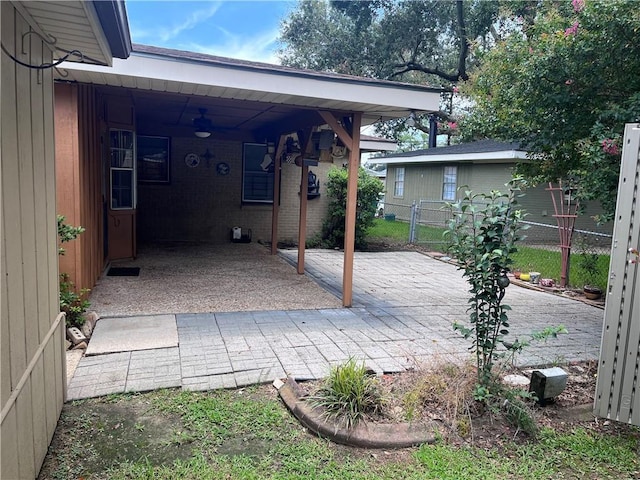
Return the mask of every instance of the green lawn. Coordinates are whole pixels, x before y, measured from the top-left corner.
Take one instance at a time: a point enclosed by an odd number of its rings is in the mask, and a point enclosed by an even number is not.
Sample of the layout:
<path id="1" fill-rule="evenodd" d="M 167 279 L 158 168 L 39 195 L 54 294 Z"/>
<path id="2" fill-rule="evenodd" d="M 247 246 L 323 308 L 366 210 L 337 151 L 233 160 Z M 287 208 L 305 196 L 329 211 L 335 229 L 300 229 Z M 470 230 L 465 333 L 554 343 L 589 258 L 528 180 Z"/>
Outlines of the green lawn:
<path id="1" fill-rule="evenodd" d="M 390 221 L 383 219 L 375 219 L 375 224 L 367 231 L 367 240 L 371 242 L 384 242 L 398 244 L 403 243 L 407 243 L 409 238 L 409 223 L 402 221 Z M 424 242 L 440 244 L 444 241 L 442 235 L 445 229 L 421 225 L 418 226 L 417 238 L 419 242 Z"/>
<path id="2" fill-rule="evenodd" d="M 519 244 L 517 253 L 513 255 L 514 264 L 512 270 L 518 269 L 525 272 L 536 271 L 541 273 L 542 278 L 551 278 L 559 282 L 561 270 L 561 255 L 559 251 L 552 251 L 541 248 L 534 248 Z M 389 221 L 382 219 L 376 219 L 373 227 L 368 231 L 367 240 L 376 243 L 384 242 L 394 244 L 408 243 L 409 233 L 409 223 L 401 221 Z M 571 269 L 569 282 L 571 286 L 581 287 L 588 283 L 594 284 L 605 290 L 607 285 L 607 278 L 610 259 L 610 255 L 599 255 L 597 263 L 598 267 L 598 274 L 593 278 L 589 278 L 581 268 L 581 254 L 573 253 L 570 260 Z M 418 237 L 418 244 L 430 244 L 430 249 L 443 251 L 442 234 L 446 229 L 426 226 L 419 226 Z"/>
<path id="3" fill-rule="evenodd" d="M 311 435 L 297 423 L 268 387 L 253 387 L 244 389 L 195 393 L 167 390 L 144 394 L 116 396 L 71 403 L 65 406 L 54 440 L 46 459 L 41 478 L 148 479 L 352 479 L 515 480 L 564 478 L 614 480 L 633 479 L 640 468 L 638 457 L 639 431 L 633 428 L 624 434 L 604 434 L 582 429 L 560 434 L 548 429 L 543 430 L 538 441 L 523 445 L 509 444 L 489 450 L 449 445 L 442 443 L 394 452 L 355 449 L 339 446 Z M 161 421 L 162 439 L 155 434 Z M 181 455 L 174 455 L 176 450 L 183 450 Z"/>

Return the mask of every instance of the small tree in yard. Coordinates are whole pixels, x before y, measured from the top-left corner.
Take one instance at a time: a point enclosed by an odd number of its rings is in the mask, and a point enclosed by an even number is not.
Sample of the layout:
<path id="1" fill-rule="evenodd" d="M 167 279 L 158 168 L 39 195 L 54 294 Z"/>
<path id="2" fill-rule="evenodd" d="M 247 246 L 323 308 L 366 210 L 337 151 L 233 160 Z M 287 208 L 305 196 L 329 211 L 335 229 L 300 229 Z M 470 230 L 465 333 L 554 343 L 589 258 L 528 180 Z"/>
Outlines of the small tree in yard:
<path id="1" fill-rule="evenodd" d="M 345 230 L 347 187 L 348 174 L 346 168 L 333 168 L 328 172 L 327 193 L 330 199 L 327 218 L 323 224 L 322 233 L 322 242 L 325 246 L 333 248 L 344 248 Z M 378 200 L 384 189 L 384 185 L 378 178 L 368 174 L 361 166 L 358 173 L 358 182 L 355 231 L 355 248 L 364 248 L 367 229 L 373 226 Z"/>
<path id="2" fill-rule="evenodd" d="M 472 348 L 475 354 L 477 370 L 477 384 L 474 391 L 474 399 L 486 402 L 497 393 L 503 395 L 507 400 L 506 415 L 515 417 L 518 426 L 529 418 L 522 404 L 513 393 L 500 388 L 494 378 L 493 367 L 499 360 L 519 352 L 533 341 L 543 340 L 567 332 L 563 326 L 549 327 L 529 335 L 530 340 L 507 342 L 503 339 L 509 332 L 508 311 L 512 309 L 503 302 L 506 288 L 510 282 L 506 274 L 513 262 L 511 255 L 517 251 L 515 243 L 522 238 L 521 233 L 525 227 L 521 223 L 526 213 L 518 207 L 517 198 L 521 190 L 526 186 L 522 177 L 516 177 L 506 185 L 509 193 L 494 191 L 488 194 L 466 191 L 460 202 L 447 204 L 452 214 L 452 219 L 445 234 L 448 240 L 447 251 L 458 260 L 458 264 L 470 286 L 469 326 L 454 322 L 454 329 L 462 333 L 465 338 L 472 338 Z M 519 396 L 526 396 L 525 392 L 519 392 Z"/>
<path id="3" fill-rule="evenodd" d="M 509 328 L 507 313 L 511 307 L 502 303 L 509 280 L 506 275 L 512 263 L 512 255 L 516 250 L 515 244 L 520 238 L 521 224 L 524 214 L 517 204 L 516 195 L 523 185 L 521 178 L 516 178 L 507 184 L 510 190 L 507 194 L 496 191 L 489 193 L 474 194 L 470 191 L 466 191 L 463 199 L 456 203 L 447 205 L 453 215 L 445 235 L 448 240 L 447 251 L 458 260 L 459 266 L 471 287 L 469 327 L 458 323 L 454 323 L 454 329 L 461 332 L 465 338 L 473 337 L 473 344 L 477 365 L 478 384 L 475 393 L 476 399 L 485 399 L 489 394 L 489 388 L 492 381 L 492 368 L 498 357 L 497 349 L 500 345 Z"/>

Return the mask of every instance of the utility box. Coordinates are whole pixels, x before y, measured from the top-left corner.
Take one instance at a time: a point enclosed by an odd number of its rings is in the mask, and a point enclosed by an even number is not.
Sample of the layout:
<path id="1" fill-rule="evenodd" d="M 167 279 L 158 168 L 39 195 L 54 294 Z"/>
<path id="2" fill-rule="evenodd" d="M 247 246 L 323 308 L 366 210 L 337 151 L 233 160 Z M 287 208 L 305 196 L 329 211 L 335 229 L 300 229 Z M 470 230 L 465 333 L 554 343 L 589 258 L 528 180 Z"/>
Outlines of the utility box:
<path id="1" fill-rule="evenodd" d="M 538 399 L 538 403 L 545 405 L 547 401 L 552 400 L 558 396 L 566 389 L 568 374 L 562 368 L 556 367 L 546 369 L 536 370 L 532 372 L 529 391 L 535 393 Z"/>

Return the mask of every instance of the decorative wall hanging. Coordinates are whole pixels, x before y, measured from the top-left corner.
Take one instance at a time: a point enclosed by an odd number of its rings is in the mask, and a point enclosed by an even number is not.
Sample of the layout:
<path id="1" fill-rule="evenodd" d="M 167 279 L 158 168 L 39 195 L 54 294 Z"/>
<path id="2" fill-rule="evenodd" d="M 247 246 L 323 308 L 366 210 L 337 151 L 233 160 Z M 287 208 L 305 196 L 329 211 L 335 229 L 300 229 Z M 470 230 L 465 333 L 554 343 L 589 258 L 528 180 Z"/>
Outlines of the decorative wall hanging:
<path id="1" fill-rule="evenodd" d="M 211 164 L 211 160 L 215 157 L 209 150 L 208 148 L 207 148 L 204 154 L 201 155 L 201 158 L 205 159 L 207 168 L 210 168 Z"/>
<path id="2" fill-rule="evenodd" d="M 192 167 L 193 168 L 198 166 L 200 162 L 200 158 L 197 154 L 193 153 L 188 153 L 185 157 L 185 163 L 188 167 Z"/>
<path id="3" fill-rule="evenodd" d="M 216 166 L 216 171 L 218 175 L 224 176 L 229 174 L 230 173 L 230 169 L 229 165 L 225 162 L 219 162 Z"/>

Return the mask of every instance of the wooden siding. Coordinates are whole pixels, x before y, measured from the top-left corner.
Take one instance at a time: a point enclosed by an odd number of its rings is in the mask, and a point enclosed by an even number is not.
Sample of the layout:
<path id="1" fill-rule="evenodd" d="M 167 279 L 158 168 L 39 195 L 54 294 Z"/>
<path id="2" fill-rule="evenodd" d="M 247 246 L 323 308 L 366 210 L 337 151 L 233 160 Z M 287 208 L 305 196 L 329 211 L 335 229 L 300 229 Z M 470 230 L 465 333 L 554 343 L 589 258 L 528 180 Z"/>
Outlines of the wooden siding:
<path id="1" fill-rule="evenodd" d="M 1 350 L 2 354 L 0 396 L 2 406 L 0 432 L 1 449 L 0 478 L 34 478 L 37 474 L 54 431 L 64 398 L 65 387 L 64 320 L 58 313 L 57 237 L 55 215 L 55 174 L 53 118 L 53 82 L 51 69 L 40 72 L 17 65 L 3 53 L 1 68 L 1 94 L 2 150 L 0 171 L 2 224 L 1 246 L 2 264 Z M 2 46 L 22 61 L 36 65 L 52 61 L 51 51 L 34 35 L 26 37 L 25 54 L 22 48 L 22 35 L 31 28 L 10 2 L 0 2 Z"/>
<path id="2" fill-rule="evenodd" d="M 454 162 L 428 165 L 421 164 L 396 164 L 388 167 L 388 172 L 386 182 L 386 203 L 410 205 L 413 201 L 428 200 L 441 201 L 442 197 L 444 166 L 457 166 L 457 183 L 458 187 L 466 185 L 475 193 L 488 192 L 495 189 L 505 192 L 505 185 L 511 178 L 515 164 L 509 163 L 458 163 Z M 542 184 L 527 190 L 525 196 L 518 200 L 527 212 L 527 221 L 556 225 L 552 201 L 549 193 L 545 189 L 548 185 Z M 585 230 L 610 234 L 613 227 L 612 222 L 599 226 L 592 217 L 603 211 L 596 202 L 586 202 L 583 211 L 576 221 L 575 228 Z M 401 198 L 393 196 L 396 167 L 405 167 L 405 175 L 404 194 Z"/>
<path id="3" fill-rule="evenodd" d="M 67 254 L 60 257 L 60 272 L 68 273 L 78 289 L 85 288 L 92 288 L 102 272 L 105 264 L 104 257 L 104 234 L 102 180 L 102 167 L 96 96 L 93 87 L 84 85 L 55 84 L 56 177 L 57 187 L 57 213 L 64 215 L 68 224 L 84 226 L 85 231 L 79 238 L 64 245 Z"/>

